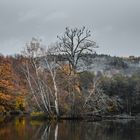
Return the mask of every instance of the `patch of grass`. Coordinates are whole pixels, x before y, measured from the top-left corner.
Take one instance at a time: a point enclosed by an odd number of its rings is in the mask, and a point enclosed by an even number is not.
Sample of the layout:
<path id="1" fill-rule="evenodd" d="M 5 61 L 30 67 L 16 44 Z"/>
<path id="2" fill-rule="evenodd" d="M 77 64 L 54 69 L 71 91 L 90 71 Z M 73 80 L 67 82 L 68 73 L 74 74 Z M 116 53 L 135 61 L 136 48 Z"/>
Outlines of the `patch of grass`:
<path id="1" fill-rule="evenodd" d="M 46 113 L 42 112 L 33 112 L 30 114 L 31 118 L 31 119 L 36 120 L 44 120 L 48 119 L 48 115 Z"/>

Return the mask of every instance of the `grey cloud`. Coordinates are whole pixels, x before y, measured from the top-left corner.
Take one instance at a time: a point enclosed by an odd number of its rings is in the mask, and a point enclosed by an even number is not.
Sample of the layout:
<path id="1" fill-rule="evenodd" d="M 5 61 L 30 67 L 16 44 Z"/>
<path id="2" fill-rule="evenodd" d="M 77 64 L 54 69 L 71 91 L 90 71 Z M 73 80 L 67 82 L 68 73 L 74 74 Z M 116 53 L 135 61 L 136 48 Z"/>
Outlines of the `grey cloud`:
<path id="1" fill-rule="evenodd" d="M 44 38 L 45 42 L 50 43 L 56 41 L 56 35 L 63 33 L 66 26 L 74 27 L 76 26 L 80 27 L 84 25 L 90 29 L 93 33 L 93 37 L 100 47 L 96 52 L 103 53 L 107 53 L 113 55 L 140 55 L 140 45 L 139 41 L 140 35 L 140 20 L 139 16 L 140 12 L 140 0 L 23 0 L 11 0 L 13 1 L 5 0 L 0 0 L 0 52 L 7 54 L 12 54 L 20 51 L 24 44 L 34 36 L 40 37 Z"/>

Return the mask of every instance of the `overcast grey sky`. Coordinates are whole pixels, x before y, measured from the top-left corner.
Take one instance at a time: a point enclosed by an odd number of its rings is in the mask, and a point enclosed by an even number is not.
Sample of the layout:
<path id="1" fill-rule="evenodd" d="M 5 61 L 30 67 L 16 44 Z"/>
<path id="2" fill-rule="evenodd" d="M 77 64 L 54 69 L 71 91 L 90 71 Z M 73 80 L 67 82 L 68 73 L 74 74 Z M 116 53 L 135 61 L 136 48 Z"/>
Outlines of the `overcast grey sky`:
<path id="1" fill-rule="evenodd" d="M 64 32 L 65 26 L 74 27 L 80 27 L 84 25 L 89 28 L 92 32 L 93 38 L 97 43 L 100 47 L 97 51 L 97 53 L 101 53 L 114 55 L 125 56 L 133 55 L 140 56 L 140 0 L 0 0 L 0 53 L 8 54 L 12 54 L 20 52 L 21 48 L 24 47 L 25 43 L 31 40 L 32 37 L 38 37 L 43 39 L 44 44 L 48 45 L 52 42 L 54 42 L 57 40 L 56 36 Z"/>

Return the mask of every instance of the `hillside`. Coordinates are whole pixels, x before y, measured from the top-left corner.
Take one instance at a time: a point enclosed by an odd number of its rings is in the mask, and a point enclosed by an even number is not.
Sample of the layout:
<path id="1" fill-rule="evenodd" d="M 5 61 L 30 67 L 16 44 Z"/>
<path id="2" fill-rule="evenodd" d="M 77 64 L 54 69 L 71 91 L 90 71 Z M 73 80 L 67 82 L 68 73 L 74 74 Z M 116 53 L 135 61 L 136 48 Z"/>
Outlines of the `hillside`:
<path id="1" fill-rule="evenodd" d="M 117 57 L 113 57 L 108 55 L 100 54 L 102 55 L 96 54 L 87 54 L 86 56 L 82 57 L 78 65 L 78 71 L 88 71 L 95 72 L 95 74 L 99 72 L 108 76 L 113 76 L 111 75 L 118 74 L 118 73 L 128 76 L 134 75 L 132 74 L 136 73 L 140 73 L 140 57 L 133 57 L 131 56 L 127 58 Z"/>

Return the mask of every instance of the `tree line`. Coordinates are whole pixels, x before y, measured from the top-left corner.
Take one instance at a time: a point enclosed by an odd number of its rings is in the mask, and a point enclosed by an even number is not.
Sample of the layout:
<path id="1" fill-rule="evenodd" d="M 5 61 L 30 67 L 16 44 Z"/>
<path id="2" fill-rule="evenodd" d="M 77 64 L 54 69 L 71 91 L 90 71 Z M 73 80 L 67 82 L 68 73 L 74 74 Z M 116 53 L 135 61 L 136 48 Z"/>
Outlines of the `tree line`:
<path id="1" fill-rule="evenodd" d="M 127 77 L 119 74 L 112 77 L 107 77 L 99 73 L 95 75 L 94 72 L 85 71 L 79 72 L 77 70 L 77 64 L 81 58 L 91 54 L 95 54 L 95 49 L 99 47 L 96 44 L 91 38 L 91 31 L 83 27 L 81 28 L 66 28 L 64 34 L 58 37 L 58 41 L 52 46 L 45 49 L 41 43 L 39 39 L 34 38 L 27 44 L 23 50 L 21 55 L 10 56 L 5 57 L 1 55 L 0 59 L 0 112 L 4 113 L 9 111 L 42 112 L 48 117 L 51 118 L 55 117 L 57 118 L 64 117 L 77 118 L 85 115 L 104 114 L 115 114 L 126 113 L 130 114 L 135 113 L 139 113 L 139 98 L 140 88 L 139 84 L 140 80 L 140 75 L 136 74 L 130 77 Z M 117 62 L 118 58 L 113 64 Z"/>

